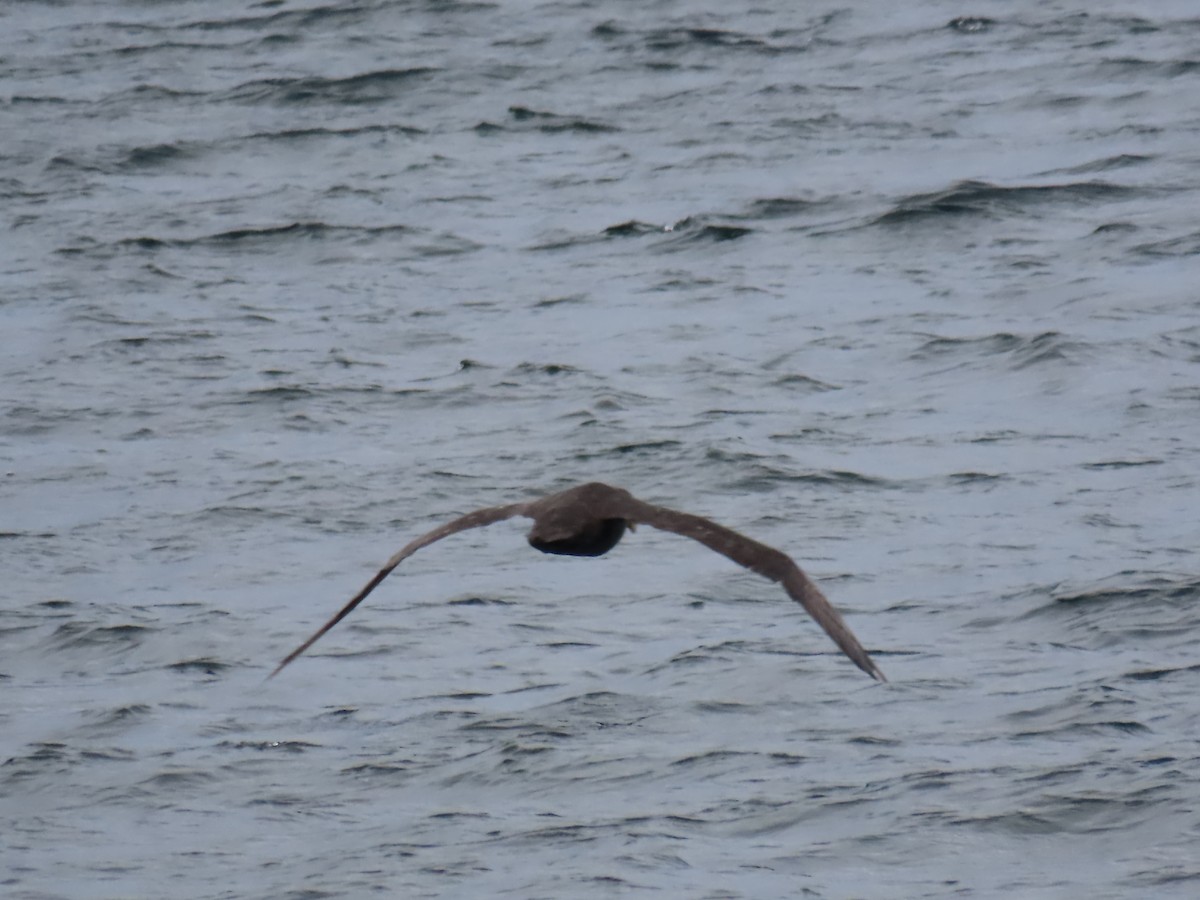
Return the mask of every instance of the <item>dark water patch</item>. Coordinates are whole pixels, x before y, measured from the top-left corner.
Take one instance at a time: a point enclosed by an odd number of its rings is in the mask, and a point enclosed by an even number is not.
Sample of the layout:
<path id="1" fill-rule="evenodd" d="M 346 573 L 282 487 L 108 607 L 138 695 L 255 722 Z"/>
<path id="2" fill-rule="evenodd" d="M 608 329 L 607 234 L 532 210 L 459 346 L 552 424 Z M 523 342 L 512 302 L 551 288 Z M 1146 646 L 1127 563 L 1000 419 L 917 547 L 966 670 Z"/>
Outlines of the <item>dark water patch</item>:
<path id="1" fill-rule="evenodd" d="M 724 243 L 738 240 L 754 232 L 752 228 L 736 225 L 709 221 L 703 217 L 688 217 L 674 224 L 671 228 L 667 229 L 668 237 L 653 244 L 656 250 L 670 252 L 705 243 Z"/>
<path id="2" fill-rule="evenodd" d="M 1145 870 L 1137 872 L 1122 882 L 1138 888 L 1152 887 L 1165 887 L 1176 884 L 1193 882 L 1200 883 L 1200 865 L 1180 863 L 1164 863 L 1158 862 L 1153 870 Z"/>
<path id="3" fill-rule="evenodd" d="M 1036 706 L 1011 712 L 1002 717 L 1011 725 L 1012 733 L 1027 737 L 1039 734 L 1051 734 L 1066 733 L 1075 728 L 1123 729 L 1140 730 L 1145 725 L 1131 721 L 1130 717 L 1138 708 L 1137 695 L 1123 688 L 1116 688 L 1107 683 L 1094 683 L 1076 686 L 1066 691 L 1055 691 L 1051 699 Z"/>
<path id="4" fill-rule="evenodd" d="M 315 888 L 300 888 L 298 889 L 292 889 L 280 894 L 280 900 L 329 900 L 343 894 L 339 892 L 328 891 Z"/>
<path id="5" fill-rule="evenodd" d="M 138 753 L 133 750 L 125 748 L 108 748 L 89 748 L 79 751 L 80 760 L 106 762 L 132 762 L 138 758 Z"/>
<path id="6" fill-rule="evenodd" d="M 1131 223 L 1125 222 L 1109 222 L 1096 227 L 1091 233 L 1093 235 L 1119 235 L 1128 234 L 1139 230 L 1137 226 Z"/>
<path id="7" fill-rule="evenodd" d="M 255 520 L 272 518 L 277 514 L 273 511 L 262 507 L 227 504 L 220 504 L 202 509 L 195 518 L 204 521 L 212 520 L 219 522 L 226 522 L 246 520 Z"/>
<path id="8" fill-rule="evenodd" d="M 1178 237 L 1155 242 L 1141 244 L 1132 248 L 1131 252 L 1139 255 L 1151 257 L 1188 257 L 1200 254 L 1200 230 Z"/>
<path id="9" fill-rule="evenodd" d="M 1171 602 L 1190 601 L 1200 595 L 1200 580 L 1187 580 L 1179 581 L 1163 578 L 1152 578 L 1151 584 L 1143 586 L 1105 587 L 1056 593 L 1052 604 L 1059 607 L 1082 606 L 1095 607 L 1117 603 L 1151 601 Z M 1117 579 L 1138 574 L 1132 572 L 1124 572 L 1112 577 Z"/>
<path id="10" fill-rule="evenodd" d="M 714 421 L 732 417 L 749 417 L 770 415 L 768 410 L 745 409 L 709 408 L 700 411 L 699 416 L 706 421 Z"/>
<path id="11" fill-rule="evenodd" d="M 246 136 L 243 140 L 272 142 L 279 141 L 294 142 L 328 138 L 347 139 L 377 135 L 411 137 L 423 136 L 429 133 L 426 130 L 412 126 L 393 124 L 368 124 L 362 126 L 338 128 L 324 127 L 316 127 L 285 129 L 274 132 L 257 132 Z"/>
<path id="12" fill-rule="evenodd" d="M 730 217 L 741 220 L 766 220 L 792 218 L 807 214 L 827 206 L 826 202 L 809 200 L 798 198 L 779 197 L 754 200 L 742 213 Z"/>
<path id="13" fill-rule="evenodd" d="M 396 776 L 407 776 L 417 767 L 415 762 L 411 760 L 405 760 L 401 762 L 366 762 L 345 767 L 339 770 L 340 774 L 377 779 L 390 779 Z"/>
<path id="14" fill-rule="evenodd" d="M 483 245 L 450 232 L 441 232 L 432 234 L 425 234 L 421 243 L 414 246 L 414 257 L 424 259 L 454 256 L 466 254 L 482 249 Z M 481 301 L 476 303 L 463 303 L 464 308 L 481 307 L 489 304 Z M 394 226 L 403 230 L 406 226 Z"/>
<path id="15" fill-rule="evenodd" d="M 484 122 L 476 126 L 476 131 L 481 134 L 489 134 L 505 131 L 527 131 L 531 130 L 547 134 L 569 133 L 590 134 L 604 134 L 621 131 L 615 126 L 581 117 L 534 110 L 523 106 L 510 106 L 507 111 L 509 117 L 506 124 L 500 125 Z"/>
<path id="16" fill-rule="evenodd" d="M 322 744 L 299 740 L 276 741 L 272 740 L 257 741 L 241 740 L 239 741 L 221 741 L 215 746 L 224 750 L 235 750 L 239 751 L 248 750 L 265 753 L 282 753 L 299 754 L 310 750 L 323 748 Z"/>
<path id="17" fill-rule="evenodd" d="M 673 449 L 682 446 L 681 441 L 669 440 L 645 441 L 616 445 L 610 449 L 611 453 L 620 455 L 641 454 L 648 452 L 655 452 L 667 449 Z"/>
<path id="18" fill-rule="evenodd" d="M 1075 362 L 1084 352 L 1084 346 L 1054 331 L 1030 335 L 1003 333 L 974 337 L 931 337 L 908 357 L 916 361 L 953 362 L 952 368 L 975 365 L 993 358 L 1003 358 L 1011 370 L 1016 371 L 1048 363 Z M 942 374 L 947 370 L 941 367 L 936 374 Z"/>
<path id="19" fill-rule="evenodd" d="M 105 164 L 92 160 L 66 154 L 57 154 L 46 161 L 45 168 L 46 173 L 66 172 L 100 173 L 105 172 L 107 168 Z"/>
<path id="20" fill-rule="evenodd" d="M 253 143 L 277 144 L 281 142 L 291 145 L 312 141 L 333 139 L 347 141 L 374 135 L 408 137 L 424 136 L 427 132 L 417 127 L 394 124 L 369 124 L 364 126 L 339 128 L 325 127 L 293 128 L 270 132 L 256 132 L 219 142 L 213 141 L 184 140 L 134 147 L 111 158 L 99 157 L 86 162 L 76 158 L 62 157 L 57 164 L 89 171 L 121 173 L 152 173 L 160 170 L 175 169 L 194 162 L 213 152 L 227 153 L 238 146 Z"/>
<path id="21" fill-rule="evenodd" d="M 489 698 L 493 695 L 489 692 L 461 690 L 447 693 L 430 694 L 425 699 L 444 701 L 461 702 L 467 702 Z"/>
<path id="22" fill-rule="evenodd" d="M 469 766 L 437 780 L 439 784 L 446 787 L 482 787 L 495 784 L 511 783 L 512 779 L 527 779 L 544 773 L 551 764 L 555 751 L 555 747 L 540 743 L 525 742 L 530 739 L 522 735 L 498 745 L 493 744 L 485 750 L 471 754 Z"/>
<path id="23" fill-rule="evenodd" d="M 758 460 L 735 460 L 744 454 L 729 454 L 725 450 L 713 449 L 704 454 L 709 461 L 736 462 L 740 475 L 730 483 L 730 490 L 751 493 L 765 493 L 779 491 L 781 485 L 819 485 L 839 488 L 846 491 L 858 491 L 865 487 L 874 488 L 890 488 L 899 486 L 889 481 L 860 473 L 837 469 L 823 469 L 818 472 L 808 472 L 798 473 L 790 468 L 783 468 Z"/>
<path id="24" fill-rule="evenodd" d="M 664 240 L 652 244 L 658 250 L 671 251 L 697 243 L 733 241 L 752 233 L 753 229 L 732 224 L 713 222 L 704 217 L 688 217 L 671 225 L 663 226 L 631 220 L 606 227 L 599 235 L 592 234 L 568 237 L 544 242 L 529 248 L 533 250 L 553 250 L 592 244 L 610 238 L 635 238 L 649 235 L 666 236 Z M 663 288 L 679 287 L 679 283 L 671 283 Z"/>
<path id="25" fill-rule="evenodd" d="M 596 884 L 606 887 L 619 888 L 627 891 L 636 889 L 645 890 L 651 886 L 646 883 L 642 883 L 636 882 L 610 875 L 596 875 L 582 878 L 581 882 L 585 884 Z"/>
<path id="26" fill-rule="evenodd" d="M 1011 737 L 1015 740 L 1038 738 L 1063 738 L 1075 740 L 1084 740 L 1090 737 L 1098 737 L 1115 732 L 1122 734 L 1152 734 L 1152 729 L 1138 721 L 1120 720 L 1104 721 L 1071 722 L 1049 725 L 1043 728 L 1012 732 Z"/>
<path id="27" fill-rule="evenodd" d="M 977 472 L 958 472 L 946 476 L 947 482 L 952 485 L 993 487 L 999 483 L 1009 481 L 1011 477 L 1006 475 Z"/>
<path id="28" fill-rule="evenodd" d="M 385 69 L 342 78 L 308 77 L 258 79 L 244 83 L 209 98 L 216 103 L 227 102 L 272 105 L 302 105 L 325 104 L 340 106 L 379 104 L 395 99 L 440 70 L 434 68 L 415 67 L 406 69 Z"/>
<path id="29" fill-rule="evenodd" d="M 567 364 L 553 363 L 538 364 L 527 362 L 522 362 L 509 371 L 513 374 L 522 375 L 547 375 L 552 376 L 578 374 L 581 370 Z"/>
<path id="30" fill-rule="evenodd" d="M 789 373 L 779 376 L 772 381 L 772 385 L 794 391 L 805 393 L 822 393 L 830 391 L 842 390 L 841 386 L 833 384 L 802 374 Z"/>
<path id="31" fill-rule="evenodd" d="M 769 39 L 731 30 L 700 27 L 674 27 L 649 30 L 639 36 L 641 46 L 654 53 L 667 54 L 678 54 L 690 51 L 735 51 L 770 54 L 801 51 L 806 47 L 799 45 L 773 43 Z M 611 31 L 598 34 L 594 29 L 592 34 L 609 39 L 621 36 L 625 32 Z"/>
<path id="32" fill-rule="evenodd" d="M 515 732 L 536 732 L 539 726 L 527 720 L 510 717 L 491 717 L 484 719 L 478 719 L 464 723 L 458 727 L 458 731 L 471 733 L 478 732 L 504 734 Z"/>
<path id="33" fill-rule="evenodd" d="M 261 405 L 284 408 L 297 403 L 310 403 L 334 401 L 347 404 L 357 397 L 373 398 L 378 397 L 393 403 L 415 400 L 419 401 L 436 392 L 427 388 L 411 388 L 391 389 L 378 384 L 348 385 L 326 388 L 305 384 L 281 384 L 247 390 L 230 397 L 221 397 L 199 404 L 197 408 L 206 409 L 227 406 L 248 406 Z M 443 397 L 450 397 L 465 388 L 451 388 L 438 392 Z M 268 371 L 263 375 L 272 375 Z"/>
<path id="34" fill-rule="evenodd" d="M 1001 444 L 1010 445 L 1032 440 L 1036 442 L 1049 440 L 1053 441 L 1073 439 L 1075 435 L 1067 433 L 1055 432 L 1035 433 L 1031 434 L 1008 430 L 998 430 L 984 433 L 969 439 L 969 443 L 982 444 Z"/>
<path id="35" fill-rule="evenodd" d="M 1125 673 L 1122 677 L 1129 680 L 1138 681 L 1157 681 L 1182 673 L 1200 673 L 1200 664 L 1191 665 L 1144 670 Z"/>
<path id="36" fill-rule="evenodd" d="M 157 331 L 149 334 L 142 334 L 117 338 L 107 341 L 100 342 L 97 346 L 102 347 L 110 346 L 123 349 L 130 348 L 141 348 L 147 345 L 181 345 L 217 339 L 219 335 L 210 331 L 197 329 L 176 331 L 170 330 Z M 216 356 L 215 360 L 223 360 L 224 356 Z"/>
<path id="37" fill-rule="evenodd" d="M 486 598 L 475 596 L 448 600 L 446 604 L 452 606 L 472 606 L 476 607 L 489 606 L 498 606 L 502 607 L 515 605 L 510 601 L 503 600 L 496 598 Z"/>
<path id="38" fill-rule="evenodd" d="M 355 245 L 390 237 L 416 234 L 415 229 L 402 225 L 364 226 L 343 226 L 317 222 L 295 222 L 285 225 L 244 228 L 193 237 L 173 238 L 150 236 L 123 238 L 110 242 L 88 241 L 82 244 L 57 248 L 54 252 L 66 257 L 81 256 L 106 258 L 129 251 L 158 252 L 166 250 L 206 249 L 221 252 L 293 252 L 298 241 L 311 242 L 316 245 L 338 242 L 345 242 Z M 477 245 L 451 235 L 435 235 L 432 243 L 414 248 L 416 255 L 431 256 L 468 252 Z"/>
<path id="39" fill-rule="evenodd" d="M 107 709 L 88 710 L 83 713 L 90 731 L 109 731 L 114 729 L 121 730 L 133 727 L 151 719 L 153 711 L 149 705 L 135 703 Z"/>
<path id="40" fill-rule="evenodd" d="M 1107 580 L 1127 583 L 1116 586 L 1106 585 L 1083 589 L 1058 587 L 1051 591 L 1051 600 L 1044 602 L 1045 591 L 1033 591 L 1041 602 L 1015 621 L 1036 623 L 1039 643 L 1051 642 L 1073 651 L 1103 651 L 1129 644 L 1150 648 L 1157 647 L 1167 653 L 1182 652 L 1181 636 L 1199 625 L 1200 607 L 1195 603 L 1200 596 L 1200 581 L 1149 577 L 1143 573 L 1124 573 Z"/>
<path id="41" fill-rule="evenodd" d="M 571 458 L 581 462 L 588 462 L 610 458 L 632 457 L 636 458 L 649 457 L 654 457 L 666 450 L 673 450 L 683 446 L 681 442 L 673 440 L 651 440 L 605 447 L 592 452 L 578 452 Z"/>
<path id="42" fill-rule="evenodd" d="M 695 711 L 702 714 L 739 714 L 753 713 L 757 706 L 751 704 L 727 701 L 700 701 L 692 705 Z M 739 644 L 743 642 L 733 642 Z"/>
<path id="43" fill-rule="evenodd" d="M 512 695 L 562 689 L 568 685 L 562 682 L 541 682 L 521 686 L 499 692 L 501 695 Z M 549 736 L 563 738 L 571 736 L 564 732 L 551 732 L 546 732 Z"/>
<path id="44" fill-rule="evenodd" d="M 848 470 L 827 469 L 790 476 L 784 480 L 799 483 L 804 483 L 838 487 L 848 490 L 856 490 L 864 488 L 877 489 L 892 489 L 901 488 L 901 484 L 893 481 Z"/>
<path id="45" fill-rule="evenodd" d="M 368 227 L 360 226 L 341 226 L 318 222 L 295 222 L 286 225 L 236 229 L 185 240 L 164 240 L 161 244 L 178 247 L 243 244 L 268 244 L 282 241 L 289 242 L 295 239 L 325 239 L 337 236 L 370 237 L 408 233 L 412 229 L 403 225 L 395 225 Z M 157 242 L 154 238 L 133 239 L 139 242 Z"/>
<path id="46" fill-rule="evenodd" d="M 280 385 L 269 387 L 249 390 L 244 393 L 244 402 L 253 402 L 266 401 L 272 404 L 308 400 L 316 396 L 318 392 L 311 388 L 299 385 Z"/>
<path id="47" fill-rule="evenodd" d="M 1137 527 L 1135 523 L 1124 522 L 1110 515 L 1104 514 L 1090 514 L 1081 518 L 1081 523 L 1095 527 L 1108 528 L 1134 529 Z"/>
<path id="48" fill-rule="evenodd" d="M 744 642 L 738 641 L 731 641 L 710 645 L 700 646 L 676 653 L 664 662 L 645 668 L 643 674 L 650 675 L 678 669 L 686 669 L 697 666 L 705 666 L 714 662 L 730 663 L 736 656 L 745 653 Z"/>
<path id="49" fill-rule="evenodd" d="M 10 436 L 34 436 L 50 433 L 60 426 L 76 427 L 83 423 L 87 423 L 125 416 L 125 411 L 117 408 L 78 407 L 64 408 L 38 408 L 22 405 L 9 407 L 4 416 L 9 420 L 4 431 Z M 106 471 L 99 466 L 83 466 L 70 470 L 69 477 L 75 479 L 102 476 Z M 56 472 L 41 479 L 49 481 L 67 477 L 67 472 Z"/>
<path id="50" fill-rule="evenodd" d="M 1180 20 L 1172 21 L 1166 24 L 1161 24 L 1140 16 L 1132 15 L 1109 15 L 1099 14 L 1096 19 L 1103 25 L 1121 33 L 1133 35 L 1140 35 L 1153 34 L 1161 31 L 1166 27 L 1174 28 L 1183 24 Z M 1191 20 L 1190 24 L 1195 20 Z"/>
<path id="51" fill-rule="evenodd" d="M 1131 154 L 1118 154 L 1100 158 L 1077 166 L 1048 170 L 1038 174 L 1042 176 L 1057 175 L 1083 175 L 1120 169 L 1150 163 L 1156 159 L 1157 155 Z"/>
<path id="52" fill-rule="evenodd" d="M 1110 792 L 1090 791 L 1050 796 L 1046 800 L 1047 807 L 1052 806 L 1057 809 L 1059 818 L 1067 829 L 1080 834 L 1092 834 L 1119 829 L 1126 829 L 1146 817 L 1150 808 L 1158 803 L 1160 795 L 1171 794 L 1171 788 L 1166 785 L 1156 785 L 1133 790 L 1119 794 Z"/>
<path id="53" fill-rule="evenodd" d="M 592 27 L 589 33 L 594 37 L 604 40 L 611 39 L 622 38 L 628 35 L 630 31 L 612 20 L 608 20 Z"/>
<path id="54" fill-rule="evenodd" d="M 711 462 L 739 466 L 761 466 L 769 469 L 769 459 L 781 462 L 787 462 L 787 457 L 782 455 L 772 455 L 768 457 L 759 453 L 740 450 L 731 450 L 721 446 L 711 446 L 705 450 L 704 459 Z M 786 474 L 780 471 L 780 475 Z"/>
<path id="55" fill-rule="evenodd" d="M 211 51 L 222 49 L 219 44 L 165 39 L 161 36 L 170 33 L 174 27 L 162 27 L 146 23 L 137 24 L 108 22 L 104 27 L 120 29 L 121 39 L 134 34 L 148 39 L 146 43 L 117 46 L 98 53 L 91 53 L 79 58 L 100 61 L 109 55 L 122 60 L 136 59 L 149 56 L 161 56 L 177 59 L 186 54 L 204 55 Z M 250 42 L 243 42 L 238 46 L 247 46 Z"/>
<path id="56" fill-rule="evenodd" d="M 1159 335 L 1159 347 L 1154 350 L 1155 355 L 1167 358 L 1180 359 L 1188 363 L 1200 363 L 1200 326 L 1189 326 L 1167 334 Z"/>
<path id="57" fill-rule="evenodd" d="M 1084 349 L 1084 345 L 1068 339 L 1056 332 L 1046 332 L 1024 339 L 1020 346 L 1013 348 L 1010 354 L 1012 370 L 1019 370 L 1034 366 L 1052 362 L 1076 362 Z"/>
<path id="58" fill-rule="evenodd" d="M 42 774 L 48 767 L 60 772 L 64 767 L 54 765 L 68 760 L 70 754 L 68 744 L 57 742 L 39 742 L 30 745 L 31 749 L 25 754 L 8 757 L 0 766 L 0 772 L 5 780 L 17 780 Z"/>
<path id="59" fill-rule="evenodd" d="M 76 622 L 59 625 L 49 639 L 48 644 L 52 649 L 63 651 L 97 647 L 125 651 L 138 646 L 157 630 L 147 626 L 132 624 L 127 624 L 108 626 L 97 626 Z"/>
<path id="60" fill-rule="evenodd" d="M 252 806 L 262 806 L 277 807 L 282 809 L 295 808 L 309 811 L 313 805 L 313 797 L 308 794 L 293 794 L 280 792 L 263 797 L 257 797 L 246 800 L 246 805 Z"/>
<path id="61" fill-rule="evenodd" d="M 1178 758 L 1171 756 L 1161 756 L 1148 759 L 1140 760 L 1138 764 L 1141 767 L 1156 767 L 1181 762 Z"/>
<path id="62" fill-rule="evenodd" d="M 1082 464 L 1081 468 L 1089 470 L 1103 470 L 1133 468 L 1148 466 L 1162 465 L 1164 460 L 1152 458 L 1145 459 L 1111 460 Z"/>
<path id="63" fill-rule="evenodd" d="M 894 747 L 899 745 L 900 741 L 894 739 L 881 737 L 877 735 L 856 735 L 847 739 L 849 743 L 867 746 Z M 870 651 L 874 657 L 917 655 L 912 653 L 902 653 L 883 651 L 876 649 Z M 792 655 L 814 656 L 819 654 L 794 654 Z"/>
<path id="64" fill-rule="evenodd" d="M 560 296 L 544 298 L 536 301 L 531 304 L 531 308 L 540 309 L 547 309 L 562 306 L 584 305 L 588 300 L 588 295 L 584 294 L 569 294 Z"/>
<path id="65" fill-rule="evenodd" d="M 34 631 L 39 627 L 39 622 L 34 621 L 28 624 L 0 627 L 0 637 L 8 638 Z"/>
<path id="66" fill-rule="evenodd" d="M 538 846 L 593 842 L 614 829 L 614 826 L 586 825 L 579 824 L 575 825 L 558 825 L 542 827 L 504 836 L 495 840 L 500 843 L 517 843 Z"/>
<path id="67" fill-rule="evenodd" d="M 195 159 L 203 152 L 204 146 L 196 142 L 177 141 L 175 142 L 136 147 L 128 151 L 116 166 L 117 170 L 126 172 L 152 170 L 161 168 L 184 161 Z"/>
<path id="68" fill-rule="evenodd" d="M 220 18 L 201 18 L 170 25 L 171 30 L 213 32 L 232 31 L 258 31 L 270 29 L 270 37 L 296 32 L 301 33 L 310 28 L 349 28 L 357 24 L 366 23 L 369 18 L 370 5 L 358 3 L 337 4 L 333 3 L 306 8 L 275 10 L 284 4 L 278 0 L 265 0 L 259 3 L 248 5 L 248 9 L 264 11 Z"/>
<path id="69" fill-rule="evenodd" d="M 151 105 L 181 106 L 183 101 L 205 97 L 204 92 L 175 89 L 160 85 L 142 84 L 131 88 L 125 89 L 106 95 L 94 105 L 101 110 L 109 107 L 120 109 L 122 115 L 127 115 L 130 109 Z"/>
<path id="70" fill-rule="evenodd" d="M 634 237 L 649 234 L 662 234 L 666 230 L 663 226 L 646 223 L 635 220 L 629 221 L 606 227 L 602 233 L 608 237 Z"/>
<path id="71" fill-rule="evenodd" d="M 652 698 L 631 696 L 607 691 L 596 691 L 570 697 L 537 707 L 537 717 L 546 721 L 540 733 L 553 738 L 570 722 L 576 722 L 589 729 L 620 728 L 631 726 L 649 717 L 653 713 Z"/>
<path id="72" fill-rule="evenodd" d="M 538 112 L 522 107 L 513 107 L 509 109 L 510 120 L 503 125 L 487 121 L 479 122 L 474 129 L 477 134 L 484 136 L 502 133 L 518 133 L 534 131 L 546 134 L 572 133 L 579 134 L 605 134 L 620 131 L 618 127 L 581 117 L 563 116 L 551 113 Z"/>
<path id="73" fill-rule="evenodd" d="M 786 766 L 792 766 L 803 765 L 811 760 L 811 756 L 781 751 L 773 751 L 766 754 L 771 761 L 779 763 Z"/>
<path id="74" fill-rule="evenodd" d="M 231 668 L 230 664 L 221 662 L 210 657 L 201 657 L 175 662 L 163 667 L 168 670 L 183 673 L 197 672 L 211 676 L 217 675 Z"/>
<path id="75" fill-rule="evenodd" d="M 998 24 L 996 20 L 981 16 L 961 16 L 950 20 L 945 27 L 950 30 L 964 34 L 980 34 L 991 30 Z"/>
<path id="76" fill-rule="evenodd" d="M 1125 80 L 1142 75 L 1149 75 L 1162 78 L 1175 78 L 1193 75 L 1200 71 L 1200 60 L 1152 60 L 1136 57 L 1107 58 L 1096 68 L 1103 77 Z"/>
<path id="77" fill-rule="evenodd" d="M 28 752 L 10 757 L 0 764 L 0 784 L 14 785 L 29 779 L 59 778 L 70 775 L 81 767 L 90 767 L 96 764 L 135 762 L 140 756 L 135 751 L 121 747 L 86 747 L 78 750 L 65 743 L 51 742 L 31 744 Z"/>
<path id="78" fill-rule="evenodd" d="M 58 95 L 44 95 L 14 94 L 8 98 L 7 102 L 11 107 L 32 106 L 43 106 L 41 105 L 60 107 L 89 105 L 84 102 Z"/>
<path id="79" fill-rule="evenodd" d="M 14 177 L 0 176 L 0 199 L 17 199 L 29 201 L 45 201 L 50 196 L 50 192 L 33 190 L 26 181 Z M 13 218 L 10 224 L 14 230 L 34 224 L 40 220 L 37 216 L 27 214 Z"/>
<path id="80" fill-rule="evenodd" d="M 157 791 L 170 792 L 182 789 L 203 787 L 216 781 L 216 776 L 209 771 L 197 769 L 173 769 L 158 773 L 140 782 L 139 785 L 145 788 L 151 788 Z"/>
<path id="81" fill-rule="evenodd" d="M 1070 783 L 1077 779 L 1086 772 L 1086 767 L 1079 765 L 1061 765 L 1039 771 L 1017 778 L 1016 781 L 1043 786 Z M 1012 777 L 1012 772 L 1006 772 L 1007 777 Z"/>
<path id="82" fill-rule="evenodd" d="M 981 832 L 1006 834 L 1023 837 L 1052 835 L 1077 832 L 1068 818 L 1045 810 L 1020 810 L 985 816 L 947 816 L 947 822 L 953 826 L 977 830 Z"/>
<path id="83" fill-rule="evenodd" d="M 1035 208 L 1049 204 L 1087 205 L 1115 199 L 1122 199 L 1139 194 L 1139 189 L 1099 181 L 1075 182 L 1052 185 L 1027 185 L 1005 186 L 979 181 L 969 180 L 957 183 L 945 190 L 906 197 L 895 204 L 891 210 L 873 219 L 869 224 L 890 226 L 915 224 L 925 220 L 949 221 L 966 216 L 998 218 L 1031 213 Z"/>

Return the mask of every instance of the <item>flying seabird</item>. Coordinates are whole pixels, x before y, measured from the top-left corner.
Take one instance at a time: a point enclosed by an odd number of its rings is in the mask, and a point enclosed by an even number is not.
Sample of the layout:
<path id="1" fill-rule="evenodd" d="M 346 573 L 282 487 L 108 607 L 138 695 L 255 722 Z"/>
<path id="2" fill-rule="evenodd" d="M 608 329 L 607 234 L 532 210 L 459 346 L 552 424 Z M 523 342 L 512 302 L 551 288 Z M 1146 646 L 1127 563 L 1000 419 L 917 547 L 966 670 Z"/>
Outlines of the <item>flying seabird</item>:
<path id="1" fill-rule="evenodd" d="M 354 609 L 404 560 L 420 549 L 453 534 L 519 516 L 534 519 L 527 538 L 530 545 L 543 553 L 590 557 L 602 556 L 617 544 L 627 528 L 632 532 L 639 523 L 694 539 L 748 569 L 782 585 L 790 597 L 802 605 L 845 654 L 862 670 L 882 683 L 886 678 L 821 591 L 786 554 L 705 518 L 642 502 L 625 490 L 594 481 L 532 501 L 476 510 L 438 527 L 403 547 L 339 612 L 279 663 L 268 678 L 274 677 Z"/>

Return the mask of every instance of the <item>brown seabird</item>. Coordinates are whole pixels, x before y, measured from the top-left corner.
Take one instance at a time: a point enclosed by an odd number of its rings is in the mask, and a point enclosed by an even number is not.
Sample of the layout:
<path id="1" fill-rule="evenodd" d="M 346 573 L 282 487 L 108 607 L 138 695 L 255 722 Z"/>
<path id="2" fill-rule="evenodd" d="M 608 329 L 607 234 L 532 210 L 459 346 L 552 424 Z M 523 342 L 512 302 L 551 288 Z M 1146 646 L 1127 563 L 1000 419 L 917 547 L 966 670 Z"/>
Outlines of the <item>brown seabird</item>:
<path id="1" fill-rule="evenodd" d="M 403 547 L 342 609 L 280 663 L 268 678 L 275 676 L 353 610 L 404 560 L 420 549 L 453 534 L 519 516 L 534 519 L 527 542 L 544 553 L 593 557 L 603 555 L 617 544 L 627 528 L 632 532 L 639 523 L 694 539 L 748 569 L 782 585 L 790 597 L 799 603 L 858 667 L 879 681 L 887 680 L 830 602 L 789 556 L 708 519 L 639 501 L 626 490 L 594 481 L 532 501 L 476 510 L 434 529 Z"/>

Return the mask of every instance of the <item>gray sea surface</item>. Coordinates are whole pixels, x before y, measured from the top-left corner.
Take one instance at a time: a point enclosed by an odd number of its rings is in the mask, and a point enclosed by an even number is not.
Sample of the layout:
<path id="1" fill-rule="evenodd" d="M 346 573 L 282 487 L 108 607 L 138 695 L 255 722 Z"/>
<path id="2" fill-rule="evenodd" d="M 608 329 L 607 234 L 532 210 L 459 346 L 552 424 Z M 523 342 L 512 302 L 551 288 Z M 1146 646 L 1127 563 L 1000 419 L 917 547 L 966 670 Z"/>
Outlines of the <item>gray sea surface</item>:
<path id="1" fill-rule="evenodd" d="M 574 2 L 5 0 L 0 26 L 0 896 L 14 900 L 181 898 L 1196 898 L 1200 884 L 1200 16 L 1195 3 Z M 873 684 L 777 586 L 676 535 L 641 529 L 599 560 L 541 556 L 526 545 L 521 519 L 458 535 L 418 552 L 342 624 L 273 681 L 263 677 L 407 541 L 458 514 L 598 479 L 651 501 L 708 516 L 789 552 L 823 588 L 891 680 Z"/>

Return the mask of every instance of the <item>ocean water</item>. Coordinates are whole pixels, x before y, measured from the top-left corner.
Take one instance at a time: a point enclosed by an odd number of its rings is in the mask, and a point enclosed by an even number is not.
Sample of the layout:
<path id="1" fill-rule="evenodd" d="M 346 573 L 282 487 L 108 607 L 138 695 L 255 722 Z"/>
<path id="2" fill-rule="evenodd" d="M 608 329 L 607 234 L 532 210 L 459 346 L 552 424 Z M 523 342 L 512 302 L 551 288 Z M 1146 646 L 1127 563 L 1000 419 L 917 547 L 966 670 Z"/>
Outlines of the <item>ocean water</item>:
<path id="1" fill-rule="evenodd" d="M 0 7 L 0 559 L 0 892 L 7 898 L 785 898 L 1193 898 L 1200 887 L 1200 134 L 1200 19 L 1193 4 L 873 4 L 310 2 L 11 2 Z M 642 528 L 600 560 L 545 557 L 526 546 L 520 520 L 454 536 L 410 558 L 350 617 L 273 681 L 264 676 L 408 540 L 457 514 L 597 479 L 652 501 L 709 516 L 791 553 L 830 596 L 891 681 L 872 684 L 777 587 L 688 541 Z"/>

